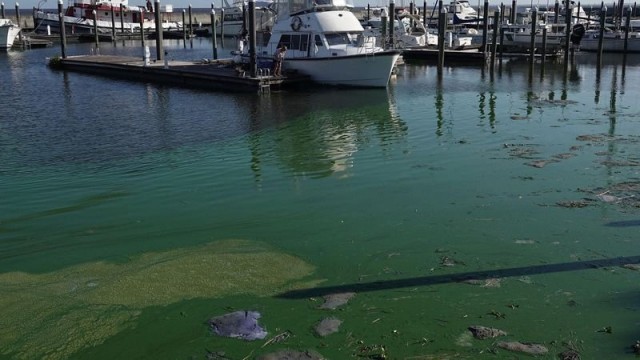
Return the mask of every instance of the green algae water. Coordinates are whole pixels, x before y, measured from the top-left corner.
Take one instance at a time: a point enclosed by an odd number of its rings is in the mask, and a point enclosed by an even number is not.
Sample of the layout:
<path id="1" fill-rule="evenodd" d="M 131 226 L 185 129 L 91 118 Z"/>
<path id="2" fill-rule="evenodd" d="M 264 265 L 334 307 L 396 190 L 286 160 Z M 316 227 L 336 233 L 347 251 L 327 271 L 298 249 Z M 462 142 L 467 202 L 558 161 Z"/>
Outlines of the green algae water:
<path id="1" fill-rule="evenodd" d="M 640 153 L 639 61 L 635 58 L 609 57 L 599 72 L 591 55 L 579 53 L 565 80 L 561 65 L 548 64 L 543 75 L 528 79 L 526 63 L 504 62 L 493 80 L 478 68 L 448 68 L 439 83 L 435 68 L 424 64 L 403 64 L 388 89 L 352 90 L 318 89 L 278 92 L 267 95 L 214 93 L 53 71 L 46 67 L 44 57 L 56 55 L 55 48 L 0 54 L 2 88 L 0 130 L 0 355 L 1 359 L 252 359 L 281 350 L 313 351 L 329 359 L 509 359 L 530 357 L 498 347 L 501 341 L 541 344 L 549 351 L 537 357 L 552 359 L 571 349 L 586 359 L 635 358 L 632 347 L 640 337 L 639 289 Z M 249 341 L 215 336 L 207 320 L 239 309 L 261 312 L 260 324 L 269 333 L 264 340 Z M 171 56 L 188 59 L 208 57 L 207 41 L 188 48 L 168 42 Z M 355 296 L 337 309 L 321 309 L 326 294 L 355 291 Z M 503 330 L 508 335 L 480 341 L 467 328 L 479 325 Z M 338 331 L 322 338 L 313 329 L 325 317 L 342 320 Z M 137 55 L 139 48 L 118 46 L 101 51 Z M 70 52 L 89 53 L 86 45 L 74 45 Z"/>

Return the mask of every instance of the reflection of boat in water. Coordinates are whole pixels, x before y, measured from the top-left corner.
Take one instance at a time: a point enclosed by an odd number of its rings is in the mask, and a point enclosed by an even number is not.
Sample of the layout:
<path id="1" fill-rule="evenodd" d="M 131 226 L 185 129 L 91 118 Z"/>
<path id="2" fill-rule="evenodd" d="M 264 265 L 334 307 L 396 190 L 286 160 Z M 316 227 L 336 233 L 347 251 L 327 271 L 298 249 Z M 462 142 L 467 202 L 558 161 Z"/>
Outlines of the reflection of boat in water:
<path id="1" fill-rule="evenodd" d="M 14 24 L 8 19 L 0 19 L 0 49 L 8 49 L 12 47 L 15 40 L 21 30 L 19 26 Z"/>
<path id="2" fill-rule="evenodd" d="M 345 0 L 291 0 L 277 3 L 278 18 L 273 28 L 273 32 L 267 45 L 259 48 L 258 55 L 271 60 L 278 48 L 282 45 L 288 48 L 282 68 L 288 71 L 296 71 L 310 76 L 312 80 L 318 83 L 345 86 L 374 87 L 386 87 L 400 52 L 395 50 L 386 50 L 376 45 L 375 38 L 365 36 L 363 28 Z"/>
<path id="3" fill-rule="evenodd" d="M 348 176 L 354 172 L 356 153 L 374 143 L 392 146 L 403 139 L 407 133 L 406 125 L 397 115 L 392 93 L 387 89 L 354 89 L 344 92 L 339 92 L 328 90 L 317 90 L 281 96 L 260 97 L 255 120 L 269 122 L 279 118 L 273 114 L 283 113 L 282 117 L 290 120 L 285 123 L 278 123 L 278 132 L 260 131 L 251 139 L 252 146 L 251 151 L 255 158 L 254 170 L 259 172 L 261 167 L 274 161 L 298 175 L 306 177 Z M 264 127 L 272 124 L 255 125 Z"/>

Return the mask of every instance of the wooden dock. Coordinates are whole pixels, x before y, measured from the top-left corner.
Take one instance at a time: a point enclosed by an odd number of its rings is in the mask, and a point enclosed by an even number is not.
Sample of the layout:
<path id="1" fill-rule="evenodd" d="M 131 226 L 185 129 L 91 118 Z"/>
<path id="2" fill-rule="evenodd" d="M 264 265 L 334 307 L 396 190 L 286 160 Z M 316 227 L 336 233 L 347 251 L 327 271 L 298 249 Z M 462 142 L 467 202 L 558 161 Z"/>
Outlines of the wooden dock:
<path id="1" fill-rule="evenodd" d="M 444 52 L 444 58 L 445 64 L 450 65 L 454 64 L 461 65 L 484 65 L 489 57 L 489 55 L 477 50 L 479 49 L 463 50 L 458 50 L 446 49 Z M 424 48 L 410 48 L 403 50 L 402 55 L 405 61 L 409 62 L 415 60 L 429 62 L 437 62 L 439 54 L 437 49 L 422 47 Z"/>
<path id="2" fill-rule="evenodd" d="M 287 74 L 283 77 L 277 77 L 266 75 L 266 71 L 259 71 L 259 76 L 255 77 L 249 76 L 249 72 L 244 70 L 229 59 L 197 62 L 181 61 L 151 61 L 146 65 L 142 58 L 117 56 L 97 55 L 83 55 L 52 59 L 49 66 L 60 69 L 88 73 L 104 76 L 134 80 L 213 90 L 268 92 L 273 88 L 278 89 L 298 84 L 311 82 L 308 76 L 297 74 Z"/>

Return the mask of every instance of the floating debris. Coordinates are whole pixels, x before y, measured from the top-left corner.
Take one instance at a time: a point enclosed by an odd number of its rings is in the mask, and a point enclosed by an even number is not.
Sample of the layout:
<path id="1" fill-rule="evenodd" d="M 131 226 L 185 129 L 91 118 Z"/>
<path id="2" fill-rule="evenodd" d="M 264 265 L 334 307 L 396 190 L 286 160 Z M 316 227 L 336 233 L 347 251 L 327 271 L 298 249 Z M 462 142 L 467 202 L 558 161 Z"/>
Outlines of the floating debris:
<path id="1" fill-rule="evenodd" d="M 342 321 L 336 318 L 330 317 L 332 318 L 326 318 L 316 325 L 314 329 L 319 336 L 324 337 L 339 331 L 339 328 L 342 323 Z"/>
<path id="2" fill-rule="evenodd" d="M 337 308 L 348 303 L 349 300 L 355 296 L 355 292 L 348 292 L 344 293 L 331 294 L 327 295 L 323 297 L 325 301 L 320 307 L 320 309 L 328 309 L 332 310 Z"/>
<path id="3" fill-rule="evenodd" d="M 572 153 L 560 153 L 562 154 L 558 154 L 551 156 L 556 159 L 563 160 L 571 158 L 576 156 L 576 154 Z"/>
<path id="4" fill-rule="evenodd" d="M 519 239 L 514 241 L 515 244 L 534 244 L 537 243 L 533 240 L 523 239 Z"/>
<path id="5" fill-rule="evenodd" d="M 557 356 L 562 360 L 578 360 L 582 359 L 578 351 L 571 349 L 563 351 Z"/>
<path id="6" fill-rule="evenodd" d="M 473 335 L 477 339 L 483 340 L 490 338 L 495 338 L 501 336 L 505 336 L 508 334 L 504 331 L 499 329 L 487 327 L 478 325 L 474 326 L 467 327 L 468 329 Z"/>
<path id="7" fill-rule="evenodd" d="M 511 342 L 499 342 L 495 345 L 500 348 L 512 351 L 524 353 L 534 355 L 542 355 L 547 353 L 548 349 L 544 346 L 540 344 L 530 343 L 523 343 L 515 341 Z"/>
<path id="8" fill-rule="evenodd" d="M 598 330 L 597 331 L 597 332 L 611 334 L 613 333 L 613 330 L 611 326 L 607 326 L 602 328 Z"/>
<path id="9" fill-rule="evenodd" d="M 592 205 L 591 201 L 582 199 L 584 200 L 574 200 L 562 201 L 556 202 L 556 205 L 560 207 L 571 208 L 582 208 Z"/>
<path id="10" fill-rule="evenodd" d="M 261 347 L 265 347 L 271 344 L 279 343 L 284 341 L 288 339 L 288 338 L 292 336 L 291 332 L 288 330 L 276 335 L 267 341 Z"/>
<path id="11" fill-rule="evenodd" d="M 537 168 L 542 168 L 546 166 L 547 164 L 552 163 L 558 162 L 559 161 L 552 159 L 548 159 L 550 160 L 535 160 L 528 163 L 525 163 L 526 165 Z"/>
<path id="12" fill-rule="evenodd" d="M 456 265 L 465 265 L 465 263 L 463 262 L 447 256 L 441 256 L 440 261 L 441 266 L 446 267 L 452 267 Z"/>
<path id="13" fill-rule="evenodd" d="M 266 338 L 267 332 L 259 326 L 257 321 L 261 316 L 259 312 L 253 311 L 236 311 L 221 316 L 210 319 L 209 323 L 214 333 L 220 336 L 243 339 L 249 341 Z"/>
<path id="14" fill-rule="evenodd" d="M 637 340 L 636 343 L 631 346 L 632 349 L 635 354 L 640 355 L 640 340 Z"/>
<path id="15" fill-rule="evenodd" d="M 324 360 L 325 358 L 320 354 L 312 350 L 300 351 L 292 350 L 288 350 L 284 349 L 273 353 L 263 355 L 257 358 L 259 360 Z"/>
<path id="16" fill-rule="evenodd" d="M 499 288 L 501 285 L 501 278 L 490 278 L 488 279 L 472 279 L 461 281 L 464 283 L 472 285 L 480 285 L 480 287 L 495 288 Z"/>
<path id="17" fill-rule="evenodd" d="M 625 264 L 621 267 L 628 269 L 638 271 L 640 271 L 640 264 Z"/>

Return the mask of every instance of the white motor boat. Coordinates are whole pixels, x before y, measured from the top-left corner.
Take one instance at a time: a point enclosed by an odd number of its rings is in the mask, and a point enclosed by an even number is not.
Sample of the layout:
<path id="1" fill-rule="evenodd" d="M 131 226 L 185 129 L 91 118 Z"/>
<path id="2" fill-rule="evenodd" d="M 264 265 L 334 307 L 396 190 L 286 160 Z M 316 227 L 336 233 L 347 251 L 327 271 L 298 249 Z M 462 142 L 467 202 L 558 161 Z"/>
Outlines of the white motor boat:
<path id="1" fill-rule="evenodd" d="M 65 30 L 68 34 L 93 33 L 94 26 L 97 21 L 98 33 L 110 32 L 114 26 L 117 31 L 133 32 L 139 31 L 141 22 L 144 29 L 154 31 L 156 27 L 151 1 L 147 1 L 147 7 L 132 6 L 128 4 L 128 0 L 76 0 L 66 9 L 64 14 Z M 48 32 L 47 26 L 52 32 L 59 32 L 59 17 L 57 13 L 34 8 L 33 14 L 35 31 L 39 33 Z M 164 18 L 162 25 L 162 30 L 177 30 L 182 29 L 182 22 L 167 19 L 173 11 L 173 5 L 162 5 L 161 13 Z"/>
<path id="2" fill-rule="evenodd" d="M 613 30 L 606 27 L 602 37 L 602 52 L 624 52 L 625 34 L 623 30 Z M 584 35 L 579 42 L 579 47 L 581 51 L 594 52 L 598 51 L 600 33 L 599 29 L 591 29 L 586 31 Z M 631 31 L 628 33 L 627 48 L 627 52 L 631 52 L 636 53 L 640 52 L 640 32 L 636 31 Z"/>
<path id="3" fill-rule="evenodd" d="M 221 35 L 224 25 L 224 37 L 236 37 L 242 35 L 243 30 L 248 30 L 248 24 L 246 23 L 244 10 L 247 8 L 245 0 L 236 1 L 231 6 L 225 1 L 225 5 L 222 9 L 224 13 L 221 20 L 216 27 L 216 33 Z M 272 7 L 273 1 L 269 0 L 255 1 L 255 19 L 256 31 L 261 32 L 268 32 L 273 26 L 276 14 Z"/>
<path id="4" fill-rule="evenodd" d="M 284 0 L 276 4 L 278 17 L 267 45 L 258 47 L 258 57 L 272 59 L 278 48 L 285 45 L 288 49 L 282 67 L 285 71 L 295 71 L 310 76 L 312 80 L 318 83 L 341 86 L 372 87 L 386 87 L 396 62 L 400 55 L 399 50 L 385 50 L 376 44 L 375 37 L 364 36 L 364 30 L 358 19 L 350 10 L 353 7 L 344 0 Z"/>
<path id="5" fill-rule="evenodd" d="M 9 19 L 0 19 L 0 49 L 9 49 L 12 47 L 15 40 L 21 30 L 19 26 L 15 24 Z"/>

